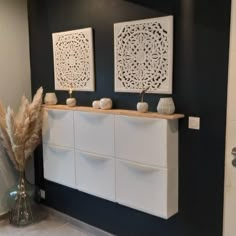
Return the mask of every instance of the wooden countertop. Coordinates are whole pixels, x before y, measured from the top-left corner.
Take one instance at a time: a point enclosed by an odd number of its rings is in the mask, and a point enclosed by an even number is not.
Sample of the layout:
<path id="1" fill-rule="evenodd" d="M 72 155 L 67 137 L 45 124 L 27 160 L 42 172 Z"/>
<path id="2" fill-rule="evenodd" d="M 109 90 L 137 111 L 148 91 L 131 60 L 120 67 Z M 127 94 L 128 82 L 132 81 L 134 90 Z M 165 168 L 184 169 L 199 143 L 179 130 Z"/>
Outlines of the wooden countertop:
<path id="1" fill-rule="evenodd" d="M 43 105 L 43 108 L 48 109 L 68 110 L 77 111 L 92 112 L 110 114 L 121 115 L 130 116 L 141 117 L 154 118 L 158 118 L 171 120 L 183 118 L 184 116 L 184 114 L 177 114 L 175 113 L 170 115 L 160 114 L 156 112 L 152 112 L 142 113 L 139 112 L 134 110 L 114 109 L 104 110 L 100 109 L 96 109 L 92 107 L 80 106 L 70 107 L 66 105 Z"/>

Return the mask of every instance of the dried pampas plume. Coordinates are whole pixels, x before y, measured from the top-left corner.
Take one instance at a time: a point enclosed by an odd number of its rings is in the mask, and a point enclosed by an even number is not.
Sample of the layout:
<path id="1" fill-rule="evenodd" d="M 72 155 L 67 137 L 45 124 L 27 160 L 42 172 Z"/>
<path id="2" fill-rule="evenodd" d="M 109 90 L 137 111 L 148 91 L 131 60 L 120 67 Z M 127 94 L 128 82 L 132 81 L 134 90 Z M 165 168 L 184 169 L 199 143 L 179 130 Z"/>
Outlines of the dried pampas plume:
<path id="1" fill-rule="evenodd" d="M 22 97 L 21 104 L 17 114 L 14 114 L 13 110 L 9 106 L 6 110 L 0 101 L 0 139 L 10 159 L 14 165 L 17 170 L 22 171 L 24 170 L 27 161 L 41 140 L 41 134 L 43 115 L 43 111 L 41 107 L 42 103 L 43 90 L 41 86 L 34 96 L 32 103 L 30 103 L 25 96 Z"/>

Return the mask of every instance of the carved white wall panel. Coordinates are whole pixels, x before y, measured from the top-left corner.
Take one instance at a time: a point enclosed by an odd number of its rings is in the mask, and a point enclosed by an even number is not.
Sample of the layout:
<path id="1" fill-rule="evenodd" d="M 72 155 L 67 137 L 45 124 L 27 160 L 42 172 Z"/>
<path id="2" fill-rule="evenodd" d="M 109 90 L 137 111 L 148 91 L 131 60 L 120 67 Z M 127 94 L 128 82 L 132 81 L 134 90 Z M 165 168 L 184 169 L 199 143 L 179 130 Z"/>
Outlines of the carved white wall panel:
<path id="1" fill-rule="evenodd" d="M 114 43 L 115 51 L 114 55 L 115 67 L 115 92 L 139 92 L 143 89 L 149 88 L 147 92 L 150 93 L 159 93 L 172 94 L 172 76 L 173 44 L 173 16 L 168 16 L 166 17 L 162 17 L 142 20 L 118 23 L 114 24 Z"/>
<path id="2" fill-rule="evenodd" d="M 92 32 L 92 28 L 87 28 L 83 29 L 56 33 L 52 33 L 53 43 L 54 67 L 55 89 L 58 90 L 67 90 L 71 89 L 81 91 L 94 91 L 94 68 L 93 47 Z"/>

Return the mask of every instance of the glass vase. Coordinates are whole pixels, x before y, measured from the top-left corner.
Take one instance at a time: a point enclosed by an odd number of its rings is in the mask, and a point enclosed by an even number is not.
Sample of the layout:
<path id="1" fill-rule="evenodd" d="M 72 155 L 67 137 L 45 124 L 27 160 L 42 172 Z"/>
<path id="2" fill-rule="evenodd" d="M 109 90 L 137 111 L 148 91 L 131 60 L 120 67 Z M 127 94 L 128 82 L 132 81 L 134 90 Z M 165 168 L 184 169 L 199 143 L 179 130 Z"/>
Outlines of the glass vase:
<path id="1" fill-rule="evenodd" d="M 8 192 L 7 196 L 8 200 L 9 214 L 9 220 L 10 224 L 14 225 L 19 227 L 28 225 L 33 223 L 41 219 L 41 212 L 39 209 L 39 205 L 40 204 L 36 203 L 36 198 L 39 196 L 34 185 L 31 184 L 26 180 L 24 171 L 20 171 L 19 175 L 19 179 L 16 185 L 11 188 Z"/>

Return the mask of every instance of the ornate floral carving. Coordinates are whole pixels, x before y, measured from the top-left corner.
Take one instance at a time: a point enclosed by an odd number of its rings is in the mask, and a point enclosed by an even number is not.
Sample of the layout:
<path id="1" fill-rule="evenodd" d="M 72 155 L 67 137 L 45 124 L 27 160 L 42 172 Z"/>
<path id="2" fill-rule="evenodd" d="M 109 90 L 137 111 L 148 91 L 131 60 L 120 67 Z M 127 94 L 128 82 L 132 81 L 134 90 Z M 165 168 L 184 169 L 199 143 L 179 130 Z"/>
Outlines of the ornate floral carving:
<path id="1" fill-rule="evenodd" d="M 92 28 L 87 28 L 85 29 L 77 30 L 58 33 L 53 33 L 53 42 L 54 64 L 55 89 L 60 90 L 68 90 L 72 88 L 73 90 L 77 90 L 94 91 L 94 77 L 93 58 L 92 35 Z"/>
<path id="2" fill-rule="evenodd" d="M 139 92 L 143 89 L 149 87 L 148 93 L 172 93 L 172 20 L 172 16 L 164 17 L 144 20 L 114 24 L 115 48 L 115 90 L 122 92 Z"/>

